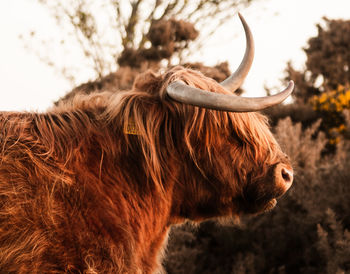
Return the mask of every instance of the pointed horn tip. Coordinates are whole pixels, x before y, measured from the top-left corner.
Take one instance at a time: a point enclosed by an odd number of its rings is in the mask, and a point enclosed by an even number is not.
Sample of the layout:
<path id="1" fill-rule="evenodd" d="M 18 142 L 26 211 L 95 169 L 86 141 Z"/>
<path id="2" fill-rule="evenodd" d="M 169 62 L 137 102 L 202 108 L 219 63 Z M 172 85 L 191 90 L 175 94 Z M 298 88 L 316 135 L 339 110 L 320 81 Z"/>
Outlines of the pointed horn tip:
<path id="1" fill-rule="evenodd" d="M 239 17 L 242 22 L 244 21 L 245 23 L 245 20 L 243 16 L 240 12 L 237 12 L 237 13 Z"/>
<path id="2" fill-rule="evenodd" d="M 248 28 L 248 25 L 243 15 L 239 12 L 236 13 L 238 14 L 240 21 L 241 21 L 243 25 L 247 25 Z"/>
<path id="3" fill-rule="evenodd" d="M 287 90 L 289 91 L 289 95 L 290 94 L 293 92 L 295 85 L 293 80 L 290 80 L 286 89 Z"/>

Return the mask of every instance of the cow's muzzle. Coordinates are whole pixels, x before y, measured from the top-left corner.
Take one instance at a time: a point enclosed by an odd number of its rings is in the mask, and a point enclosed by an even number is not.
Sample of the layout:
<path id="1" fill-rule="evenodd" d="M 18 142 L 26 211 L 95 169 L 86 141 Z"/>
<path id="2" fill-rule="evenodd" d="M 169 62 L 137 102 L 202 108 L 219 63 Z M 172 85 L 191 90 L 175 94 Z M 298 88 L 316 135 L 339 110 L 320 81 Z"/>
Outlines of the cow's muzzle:
<path id="1" fill-rule="evenodd" d="M 279 188 L 283 190 L 283 194 L 284 193 L 291 187 L 293 180 L 293 170 L 289 165 L 283 164 L 278 164 L 275 169 L 274 174 L 276 184 L 278 187 Z"/>

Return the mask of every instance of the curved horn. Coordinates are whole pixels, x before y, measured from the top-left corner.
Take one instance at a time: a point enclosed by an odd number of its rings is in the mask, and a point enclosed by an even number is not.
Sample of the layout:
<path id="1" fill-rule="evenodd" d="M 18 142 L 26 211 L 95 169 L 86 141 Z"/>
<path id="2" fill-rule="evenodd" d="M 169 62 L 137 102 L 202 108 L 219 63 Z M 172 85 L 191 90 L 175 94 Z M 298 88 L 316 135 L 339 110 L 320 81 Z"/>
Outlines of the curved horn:
<path id="1" fill-rule="evenodd" d="M 294 88 L 294 84 L 291 80 L 286 89 L 276 95 L 264 97 L 250 98 L 239 97 L 233 94 L 220 94 L 203 90 L 189 86 L 180 81 L 177 81 L 169 84 L 166 91 L 170 98 L 182 103 L 215 110 L 235 112 L 247 112 L 258 111 L 278 104 L 285 100 L 292 92 Z M 220 84 L 232 91 L 239 87 L 247 74 L 252 63 L 254 52 L 253 38 L 248 26 L 243 17 L 239 14 L 241 20 L 245 30 L 247 42 L 247 48 L 243 59 L 237 71 Z"/>
<path id="2" fill-rule="evenodd" d="M 240 65 L 236 71 L 230 76 L 226 79 L 220 83 L 224 87 L 232 92 L 233 92 L 239 88 L 242 84 L 248 73 L 252 64 L 254 56 L 254 42 L 252 34 L 248 25 L 243 17 L 239 12 L 238 14 L 240 19 L 243 25 L 245 31 L 246 39 L 246 48 L 245 53 Z"/>
<path id="3" fill-rule="evenodd" d="M 264 97 L 246 98 L 237 96 L 233 94 L 221 94 L 207 91 L 189 86 L 179 81 L 177 81 L 170 84 L 167 88 L 167 94 L 173 99 L 179 102 L 205 108 L 224 111 L 235 112 L 247 112 L 258 111 L 278 104 L 285 100 L 292 92 L 294 87 L 293 81 L 290 81 L 286 89 L 279 93 L 271 96 Z"/>

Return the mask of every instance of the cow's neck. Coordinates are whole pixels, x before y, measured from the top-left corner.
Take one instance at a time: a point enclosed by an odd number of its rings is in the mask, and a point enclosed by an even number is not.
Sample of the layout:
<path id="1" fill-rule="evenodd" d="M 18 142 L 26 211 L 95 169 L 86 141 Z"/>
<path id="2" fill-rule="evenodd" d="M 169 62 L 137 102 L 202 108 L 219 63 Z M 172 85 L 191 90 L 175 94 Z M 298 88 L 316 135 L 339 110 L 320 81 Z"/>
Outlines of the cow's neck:
<path id="1" fill-rule="evenodd" d="M 129 154 L 134 152 L 120 150 L 117 160 L 115 154 L 101 149 L 101 144 L 94 142 L 90 142 L 90 152 L 85 153 L 90 157 L 81 159 L 73 164 L 79 166 L 75 169 L 81 172 L 77 177 L 88 195 L 91 206 L 87 211 L 97 219 L 100 226 L 95 228 L 97 233 L 103 233 L 104 237 L 114 242 L 116 248 L 123 252 L 114 252 L 115 260 L 123 260 L 135 266 L 142 265 L 143 269 L 134 269 L 143 273 L 154 273 L 155 269 L 160 269 L 162 252 L 166 243 L 170 227 L 170 220 L 172 190 L 174 184 L 168 181 L 163 191 L 152 185 L 153 183 L 143 170 L 142 157 Z M 97 197 L 105 197 L 103 201 L 96 199 L 91 203 L 97 190 L 101 192 Z M 111 148 L 115 152 L 118 148 Z"/>

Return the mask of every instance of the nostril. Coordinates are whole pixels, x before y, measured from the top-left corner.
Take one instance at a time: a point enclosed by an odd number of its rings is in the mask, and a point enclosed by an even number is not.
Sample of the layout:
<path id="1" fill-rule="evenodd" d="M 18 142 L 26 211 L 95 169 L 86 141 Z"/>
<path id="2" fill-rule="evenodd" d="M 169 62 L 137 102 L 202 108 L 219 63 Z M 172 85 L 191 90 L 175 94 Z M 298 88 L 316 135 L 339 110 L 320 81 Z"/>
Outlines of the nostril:
<path id="1" fill-rule="evenodd" d="M 292 183 L 293 179 L 293 173 L 292 171 L 285 168 L 282 168 L 281 173 L 282 177 L 284 180 L 286 184 L 288 184 Z"/>
<path id="2" fill-rule="evenodd" d="M 290 175 L 289 177 L 288 171 L 287 173 L 285 169 L 282 169 L 282 176 L 285 181 L 289 181 L 290 179 Z"/>

